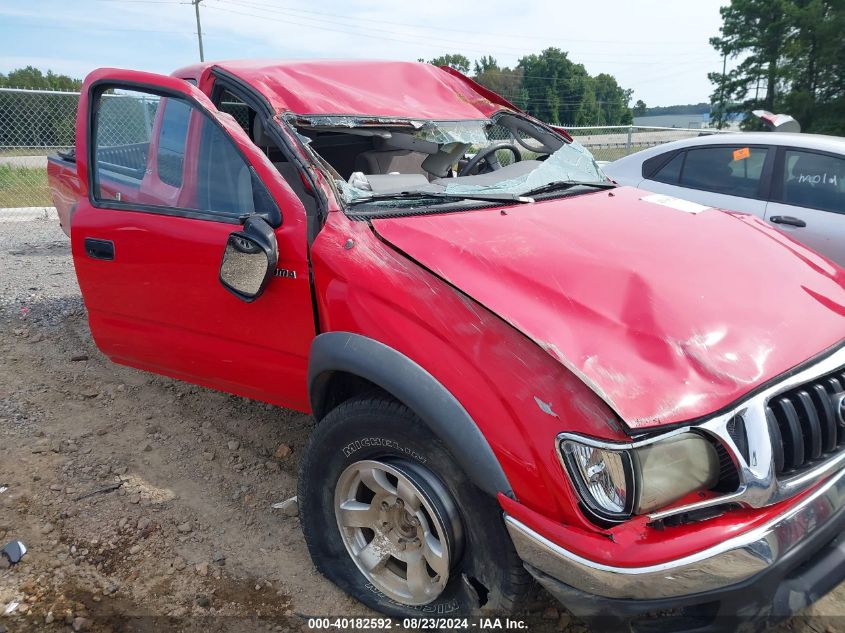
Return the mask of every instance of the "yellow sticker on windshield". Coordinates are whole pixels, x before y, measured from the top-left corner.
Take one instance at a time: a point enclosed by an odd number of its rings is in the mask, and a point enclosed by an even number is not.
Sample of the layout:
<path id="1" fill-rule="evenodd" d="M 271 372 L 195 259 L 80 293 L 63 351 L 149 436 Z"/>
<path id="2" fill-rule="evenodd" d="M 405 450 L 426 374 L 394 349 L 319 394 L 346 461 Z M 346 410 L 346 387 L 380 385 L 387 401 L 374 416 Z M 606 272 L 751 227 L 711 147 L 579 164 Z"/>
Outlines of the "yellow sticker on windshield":
<path id="1" fill-rule="evenodd" d="M 750 157 L 750 150 L 747 146 L 733 151 L 733 160 L 738 161 L 746 159 Z"/>

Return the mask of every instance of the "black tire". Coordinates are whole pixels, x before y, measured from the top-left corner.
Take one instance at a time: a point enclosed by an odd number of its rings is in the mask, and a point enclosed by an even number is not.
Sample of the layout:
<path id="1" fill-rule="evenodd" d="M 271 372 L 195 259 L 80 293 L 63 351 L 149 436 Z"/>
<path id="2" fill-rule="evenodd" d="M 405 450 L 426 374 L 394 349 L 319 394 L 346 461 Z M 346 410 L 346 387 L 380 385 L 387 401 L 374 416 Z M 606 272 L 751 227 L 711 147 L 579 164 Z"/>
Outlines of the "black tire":
<path id="1" fill-rule="evenodd" d="M 380 394 L 360 397 L 345 402 L 329 413 L 313 431 L 300 464 L 298 491 L 301 524 L 312 561 L 322 574 L 342 589 L 372 609 L 393 617 L 409 617 L 431 614 L 454 617 L 493 612 L 510 613 L 531 584 L 504 525 L 501 509 L 496 500 L 481 491 L 471 482 L 452 456 L 421 420 L 404 405 Z M 334 493 L 339 477 L 349 465 L 362 460 L 374 460 L 397 465 L 416 472 L 423 469 L 438 480 L 457 509 L 463 532 L 460 558 L 453 563 L 448 582 L 440 595 L 427 605 L 413 606 L 399 603 L 378 590 L 360 571 L 345 548 L 334 511 Z"/>

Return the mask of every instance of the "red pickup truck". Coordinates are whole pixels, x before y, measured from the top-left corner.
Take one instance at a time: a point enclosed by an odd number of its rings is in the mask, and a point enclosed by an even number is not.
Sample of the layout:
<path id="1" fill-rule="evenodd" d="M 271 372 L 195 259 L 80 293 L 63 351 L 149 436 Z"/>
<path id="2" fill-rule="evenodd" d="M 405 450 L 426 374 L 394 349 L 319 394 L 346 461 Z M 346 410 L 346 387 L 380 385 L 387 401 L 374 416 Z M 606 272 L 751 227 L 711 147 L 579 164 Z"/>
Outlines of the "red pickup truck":
<path id="1" fill-rule="evenodd" d="M 94 340 L 113 361 L 312 414 L 318 422 L 301 460 L 298 494 L 302 526 L 315 565 L 325 576 L 367 605 L 390 616 L 456 616 L 514 608 L 532 575 L 578 616 L 603 616 L 631 626 L 657 612 L 679 614 L 661 627 L 713 629 L 742 616 L 762 625 L 816 601 L 845 578 L 845 271 L 753 217 L 713 209 L 613 185 L 578 143 L 453 70 L 405 62 L 239 62 L 197 65 L 167 76 L 103 68 L 87 77 L 79 105 L 75 150 L 48 163 L 54 197 L 71 249 Z"/>

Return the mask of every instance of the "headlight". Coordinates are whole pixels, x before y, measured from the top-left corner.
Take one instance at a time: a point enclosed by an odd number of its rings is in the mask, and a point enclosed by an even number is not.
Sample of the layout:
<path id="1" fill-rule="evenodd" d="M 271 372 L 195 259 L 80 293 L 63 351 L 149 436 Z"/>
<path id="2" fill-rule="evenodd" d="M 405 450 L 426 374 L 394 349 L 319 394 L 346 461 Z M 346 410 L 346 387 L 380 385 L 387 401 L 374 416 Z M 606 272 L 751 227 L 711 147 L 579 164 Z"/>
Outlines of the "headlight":
<path id="1" fill-rule="evenodd" d="M 719 460 L 715 447 L 703 437 L 693 433 L 685 433 L 671 438 L 638 448 L 632 451 L 635 464 L 636 477 L 639 484 L 635 513 L 647 513 L 669 504 L 692 492 L 712 488 L 719 481 Z"/>
<path id="2" fill-rule="evenodd" d="M 574 441 L 566 440 L 561 443 L 560 449 L 570 475 L 582 500 L 590 509 L 603 518 L 613 520 L 622 520 L 631 515 L 634 501 L 634 485 L 632 461 L 628 452 L 609 450 L 590 446 Z"/>
<path id="3" fill-rule="evenodd" d="M 634 514 L 647 513 L 667 505 L 692 492 L 711 488 L 717 483 L 719 474 L 719 461 L 714 445 L 695 433 L 685 433 L 628 450 L 614 450 L 610 444 L 600 443 L 593 445 L 587 440 L 563 439 L 560 443 L 560 452 L 569 474 L 584 504 L 599 517 L 613 521 L 623 520 Z"/>

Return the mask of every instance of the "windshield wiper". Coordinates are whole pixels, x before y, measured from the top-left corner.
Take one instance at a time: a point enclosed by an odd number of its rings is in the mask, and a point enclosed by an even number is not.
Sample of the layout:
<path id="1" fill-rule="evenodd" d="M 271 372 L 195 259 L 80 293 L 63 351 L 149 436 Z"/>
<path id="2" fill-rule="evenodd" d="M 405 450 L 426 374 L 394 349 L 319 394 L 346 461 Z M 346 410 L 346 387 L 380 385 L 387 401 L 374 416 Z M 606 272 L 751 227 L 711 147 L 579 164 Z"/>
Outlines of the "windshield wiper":
<path id="1" fill-rule="evenodd" d="M 602 189 L 610 189 L 618 186 L 610 182 L 592 182 L 569 180 L 562 180 L 558 181 L 553 181 L 525 192 L 521 195 L 529 197 L 558 190 L 563 190 L 578 186 L 592 187 Z"/>
<path id="2" fill-rule="evenodd" d="M 524 195 L 519 195 L 511 193 L 486 194 L 480 193 L 464 193 L 424 192 L 407 191 L 387 194 L 377 194 L 348 203 L 352 205 L 375 201 L 392 200 L 421 199 L 461 200 L 462 199 L 495 202 L 510 202 L 527 203 L 534 202 L 533 199 Z"/>

